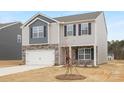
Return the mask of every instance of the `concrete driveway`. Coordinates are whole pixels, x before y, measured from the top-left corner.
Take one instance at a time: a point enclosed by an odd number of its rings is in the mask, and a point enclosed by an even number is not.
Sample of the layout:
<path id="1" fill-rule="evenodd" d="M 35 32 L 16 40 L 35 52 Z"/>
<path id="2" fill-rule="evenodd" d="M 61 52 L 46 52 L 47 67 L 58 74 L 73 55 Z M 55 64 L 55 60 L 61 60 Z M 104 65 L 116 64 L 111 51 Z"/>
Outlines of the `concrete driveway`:
<path id="1" fill-rule="evenodd" d="M 28 71 L 41 68 L 45 67 L 46 66 L 33 65 L 22 65 L 20 66 L 8 67 L 4 67 L 0 68 L 0 76 L 8 75 L 17 73 L 22 72 Z"/>

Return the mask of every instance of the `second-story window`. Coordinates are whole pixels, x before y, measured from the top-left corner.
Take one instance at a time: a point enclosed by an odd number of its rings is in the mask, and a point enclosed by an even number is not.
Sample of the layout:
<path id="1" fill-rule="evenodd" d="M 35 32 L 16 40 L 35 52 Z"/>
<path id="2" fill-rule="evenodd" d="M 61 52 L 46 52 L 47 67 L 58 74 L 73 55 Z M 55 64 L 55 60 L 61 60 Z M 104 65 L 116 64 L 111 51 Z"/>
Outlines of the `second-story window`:
<path id="1" fill-rule="evenodd" d="M 88 23 L 82 23 L 81 26 L 81 34 L 83 35 L 84 34 L 88 34 Z"/>
<path id="2" fill-rule="evenodd" d="M 90 35 L 91 33 L 91 23 L 81 23 L 83 24 L 79 24 L 79 35 Z"/>
<path id="3" fill-rule="evenodd" d="M 69 24 L 68 26 L 67 24 L 67 36 L 72 36 L 73 34 L 73 24 Z"/>
<path id="4" fill-rule="evenodd" d="M 76 25 L 74 24 L 67 24 L 69 25 L 65 25 L 64 28 L 64 36 L 76 36 Z"/>
<path id="5" fill-rule="evenodd" d="M 43 38 L 44 36 L 44 26 L 34 26 L 32 29 L 32 38 Z"/>

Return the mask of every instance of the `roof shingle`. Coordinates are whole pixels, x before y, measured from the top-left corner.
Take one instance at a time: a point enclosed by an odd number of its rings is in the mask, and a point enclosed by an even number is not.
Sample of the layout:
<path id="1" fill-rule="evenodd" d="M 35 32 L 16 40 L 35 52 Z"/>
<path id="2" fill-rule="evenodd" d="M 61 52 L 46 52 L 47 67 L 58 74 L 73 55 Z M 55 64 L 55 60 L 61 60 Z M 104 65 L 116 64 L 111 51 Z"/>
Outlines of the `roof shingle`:
<path id="1" fill-rule="evenodd" d="M 56 20 L 62 22 L 69 22 L 73 21 L 86 20 L 96 19 L 98 15 L 99 16 L 102 12 L 93 12 L 91 13 L 80 14 L 74 15 L 66 16 L 54 18 Z"/>
<path id="2" fill-rule="evenodd" d="M 8 25 L 10 25 L 18 22 L 12 22 L 10 23 L 0 23 L 0 28 L 4 27 Z"/>

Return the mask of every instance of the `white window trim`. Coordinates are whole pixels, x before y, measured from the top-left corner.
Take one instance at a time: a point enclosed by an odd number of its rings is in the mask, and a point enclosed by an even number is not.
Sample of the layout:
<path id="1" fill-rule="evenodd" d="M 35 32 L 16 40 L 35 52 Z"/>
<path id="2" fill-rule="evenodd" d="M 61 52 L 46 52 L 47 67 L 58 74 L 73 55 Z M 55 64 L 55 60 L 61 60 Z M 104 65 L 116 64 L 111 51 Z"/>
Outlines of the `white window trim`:
<path id="1" fill-rule="evenodd" d="M 74 32 L 73 28 L 74 29 L 73 25 L 75 24 L 68 24 L 66 25 L 67 29 L 67 36 L 73 36 Z M 68 30 L 68 26 L 72 26 L 72 31 L 70 30 Z M 68 32 L 72 32 L 72 35 L 69 35 Z"/>
<path id="2" fill-rule="evenodd" d="M 90 35 L 88 33 L 89 29 L 87 26 L 87 29 L 86 32 L 87 30 L 86 34 L 82 33 L 83 29 L 82 30 L 83 26 L 83 25 L 87 25 L 88 26 L 88 23 L 81 23 L 81 35 Z"/>
<path id="3" fill-rule="evenodd" d="M 44 38 L 44 30 L 44 26 L 36 26 L 32 27 L 32 37 L 33 39 L 38 38 Z M 37 27 L 42 27 L 42 29 L 41 30 L 37 30 L 35 33 L 34 28 L 36 29 L 40 29 Z M 35 36 L 34 38 L 34 34 L 37 34 L 36 38 Z M 43 35 L 41 37 L 40 34 L 41 32 Z"/>
<path id="4" fill-rule="evenodd" d="M 78 60 L 91 60 L 91 48 L 78 48 Z M 85 51 L 86 49 L 90 49 L 90 54 L 86 54 Z M 84 54 L 79 54 L 80 49 L 81 50 L 84 49 Z M 84 55 L 84 59 L 80 59 L 79 56 L 80 55 Z M 90 58 L 88 59 L 85 58 L 85 55 L 90 55 Z"/>

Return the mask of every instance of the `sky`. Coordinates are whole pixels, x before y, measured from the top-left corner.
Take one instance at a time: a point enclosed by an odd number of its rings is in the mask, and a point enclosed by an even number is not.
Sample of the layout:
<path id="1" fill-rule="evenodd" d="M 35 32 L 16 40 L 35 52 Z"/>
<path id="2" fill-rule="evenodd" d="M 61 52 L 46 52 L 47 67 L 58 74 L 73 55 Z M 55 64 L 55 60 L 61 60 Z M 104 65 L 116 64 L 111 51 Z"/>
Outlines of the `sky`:
<path id="1" fill-rule="evenodd" d="M 29 19 L 34 15 L 39 12 L 44 14 L 50 17 L 56 17 L 70 15 L 84 13 L 89 12 L 93 12 L 91 11 L 84 11 L 86 12 L 82 11 L 1 11 L 0 14 L 0 23 L 3 23 L 17 21 L 21 21 L 23 23 L 27 21 Z M 106 24 L 107 22 L 108 37 L 108 41 L 115 40 L 124 40 L 124 11 L 105 11 L 104 14 L 105 12 Z"/>

